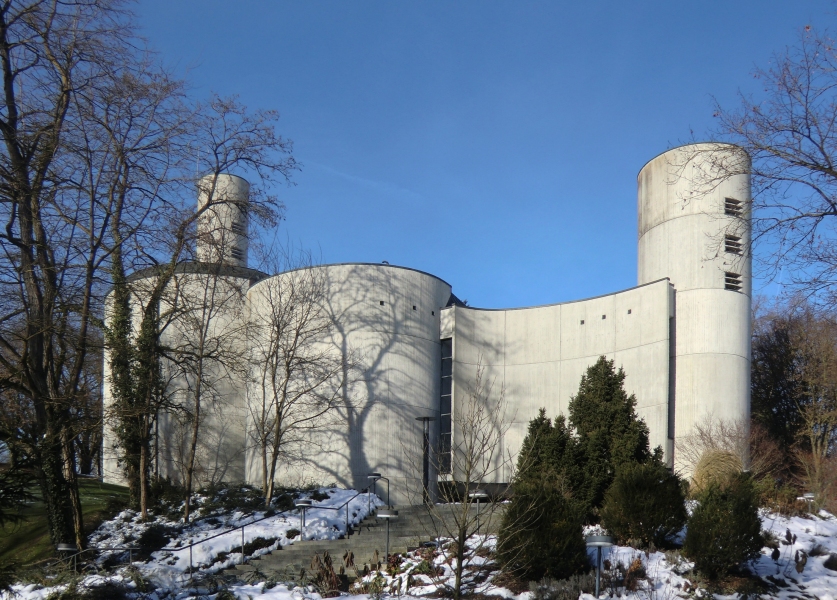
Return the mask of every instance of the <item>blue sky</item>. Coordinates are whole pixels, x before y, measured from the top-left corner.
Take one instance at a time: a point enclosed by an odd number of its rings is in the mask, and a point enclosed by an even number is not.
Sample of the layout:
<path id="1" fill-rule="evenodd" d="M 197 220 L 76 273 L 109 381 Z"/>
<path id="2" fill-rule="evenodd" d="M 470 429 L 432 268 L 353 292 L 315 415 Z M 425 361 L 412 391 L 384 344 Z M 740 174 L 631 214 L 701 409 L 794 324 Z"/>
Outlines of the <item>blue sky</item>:
<path id="1" fill-rule="evenodd" d="M 475 306 L 495 308 L 553 303 L 603 294 L 636 285 L 636 176 L 645 161 L 693 136 L 701 139 L 713 124 L 712 95 L 725 105 L 735 106 L 737 91 L 759 92 L 754 66 L 767 66 L 773 53 L 795 42 L 806 23 L 823 28 L 833 23 L 837 5 L 830 1 L 578 2 L 447 1 L 320 2 L 177 0 L 141 0 L 136 9 L 143 33 L 171 67 L 190 79 L 194 96 L 237 94 L 248 106 L 280 110 L 279 132 L 295 142 L 295 157 L 304 165 L 293 186 L 276 189 L 288 209 L 279 237 L 314 251 L 325 262 L 389 262 L 430 272 L 452 283 L 455 293 Z"/>

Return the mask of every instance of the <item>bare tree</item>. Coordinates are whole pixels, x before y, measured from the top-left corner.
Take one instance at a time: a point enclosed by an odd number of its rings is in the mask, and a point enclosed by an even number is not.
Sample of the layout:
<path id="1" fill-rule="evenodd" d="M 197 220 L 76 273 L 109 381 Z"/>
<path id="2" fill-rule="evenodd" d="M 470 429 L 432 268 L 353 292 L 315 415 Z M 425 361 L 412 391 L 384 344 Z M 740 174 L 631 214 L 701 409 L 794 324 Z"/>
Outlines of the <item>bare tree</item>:
<path id="1" fill-rule="evenodd" d="M 802 483 L 822 501 L 837 482 L 834 478 L 837 474 L 833 465 L 834 459 L 837 454 L 837 325 L 833 314 L 823 314 L 806 305 L 798 310 L 795 343 L 802 358 L 799 376 L 805 390 L 804 401 L 799 403 L 799 412 L 803 425 L 796 454 L 802 468 Z"/>
<path id="2" fill-rule="evenodd" d="M 233 415 L 222 416 L 226 409 L 235 412 L 230 400 L 239 395 L 246 379 L 244 302 L 248 280 L 223 274 L 223 265 L 219 262 L 204 273 L 178 277 L 171 284 L 172 298 L 165 299 L 173 305 L 172 311 L 177 314 L 170 324 L 161 348 L 164 356 L 164 368 L 168 374 L 169 389 L 178 388 L 183 392 L 170 410 L 184 421 L 186 446 L 182 462 L 184 493 L 184 520 L 189 521 L 191 509 L 191 498 L 196 467 L 200 467 L 213 479 L 224 474 L 223 468 L 217 473 L 207 465 L 201 465 L 199 454 L 199 438 L 211 437 L 210 445 L 227 448 L 222 439 L 223 434 L 210 436 L 205 427 L 208 418 L 217 427 Z M 227 456 L 227 460 L 234 460 L 236 456 Z"/>
<path id="3" fill-rule="evenodd" d="M 709 453 L 720 451 L 734 458 L 739 469 L 747 469 L 757 481 L 767 478 L 775 479 L 785 470 L 785 454 L 774 439 L 769 435 L 765 428 L 757 424 L 739 420 L 727 421 L 710 417 L 695 425 L 690 433 L 678 439 L 676 443 L 677 463 L 693 466 L 701 463 L 701 459 Z"/>
<path id="4" fill-rule="evenodd" d="M 473 379 L 467 385 L 467 393 L 456 397 L 465 399 L 461 406 L 453 406 L 451 447 L 436 447 L 430 454 L 431 470 L 441 474 L 438 492 L 438 502 L 424 502 L 436 537 L 450 538 L 455 553 L 453 596 L 457 600 L 463 596 L 463 590 L 474 582 L 468 580 L 468 567 L 473 557 L 483 552 L 491 543 L 485 534 L 488 528 L 499 526 L 502 504 L 495 500 L 505 492 L 495 485 L 489 494 L 484 486 L 501 482 L 508 483 L 513 479 L 514 461 L 510 453 L 504 452 L 503 440 L 510 428 L 514 415 L 509 413 L 504 389 L 495 390 L 494 381 L 489 378 L 481 359 L 477 365 Z M 423 472 L 422 457 L 405 446 L 405 451 L 416 473 Z M 417 503 L 424 497 L 423 487 L 407 489 Z"/>
<path id="5" fill-rule="evenodd" d="M 333 419 L 338 417 L 337 408 L 347 408 L 345 393 L 355 376 L 356 362 L 351 351 L 344 353 L 334 342 L 336 328 L 327 306 L 327 286 L 326 271 L 311 264 L 310 256 L 304 255 L 294 262 L 295 267 L 265 281 L 251 294 L 250 345 L 251 381 L 249 403 L 250 424 L 248 428 L 249 443 L 261 462 L 261 476 L 266 506 L 270 504 L 280 462 L 295 456 L 312 443 L 315 431 L 326 429 Z M 290 260 L 282 262 L 286 268 Z"/>
<path id="6" fill-rule="evenodd" d="M 85 195 L 76 178 L 88 172 L 77 151 L 89 123 L 81 99 L 102 99 L 119 75 L 130 71 L 130 23 L 118 2 L 35 0 L 20 2 L 10 0 L 0 4 L 0 69 L 4 83 L 0 106 L 0 133 L 3 151 L 0 155 L 0 208 L 5 225 L 0 231 L 0 292 L 3 308 L 0 317 L 0 388 L 20 401 L 32 421 L 14 432 L 13 443 L 24 449 L 34 464 L 48 516 L 52 542 L 74 542 L 82 548 L 84 537 L 73 446 L 74 408 L 84 393 L 82 383 L 101 295 L 101 274 L 107 261 L 111 221 L 115 218 L 115 197 Z M 113 180 L 113 172 L 98 172 L 96 177 Z"/>
<path id="7" fill-rule="evenodd" d="M 736 144 L 748 153 L 753 161 L 724 159 L 722 146 L 704 148 L 714 159 L 714 173 L 701 185 L 710 185 L 729 176 L 750 172 L 753 195 L 753 240 L 761 250 L 755 256 L 760 260 L 766 274 L 826 303 L 833 303 L 837 289 L 837 237 L 837 117 L 837 45 L 827 33 L 818 33 L 809 26 L 804 28 L 796 45 L 774 55 L 769 69 L 757 69 L 754 74 L 763 92 L 756 94 L 740 94 L 738 107 L 725 107 L 716 102 L 715 115 L 719 122 L 713 133 L 714 138 Z"/>
<path id="8" fill-rule="evenodd" d="M 292 145 L 276 133 L 274 124 L 279 115 L 272 111 L 250 112 L 235 100 L 214 97 L 207 105 L 199 105 L 189 116 L 176 149 L 192 158 L 198 154 L 198 171 L 205 174 L 197 187 L 204 199 L 198 209 L 194 209 L 194 187 L 190 185 L 187 199 L 176 203 L 168 201 L 156 213 L 156 223 L 165 223 L 157 251 L 152 277 L 144 279 L 135 292 L 123 272 L 114 278 L 113 309 L 110 316 L 111 330 L 110 349 L 111 377 L 115 399 L 114 410 L 122 455 L 131 488 L 135 493 L 144 519 L 147 515 L 151 449 L 155 426 L 160 410 L 178 409 L 172 401 L 173 389 L 164 381 L 162 360 L 166 351 L 160 337 L 171 323 L 176 323 L 183 304 L 165 306 L 173 291 L 171 287 L 184 260 L 189 258 L 199 232 L 196 224 L 209 212 L 240 203 L 242 199 L 229 197 L 218 183 L 222 174 L 244 171 L 252 177 L 247 208 L 252 225 L 273 226 L 284 208 L 276 197 L 266 194 L 263 186 L 279 177 L 287 182 L 297 165 L 290 153 Z M 135 319 L 131 310 L 140 301 L 139 317 Z M 184 176 L 181 181 L 195 182 L 191 176 Z"/>

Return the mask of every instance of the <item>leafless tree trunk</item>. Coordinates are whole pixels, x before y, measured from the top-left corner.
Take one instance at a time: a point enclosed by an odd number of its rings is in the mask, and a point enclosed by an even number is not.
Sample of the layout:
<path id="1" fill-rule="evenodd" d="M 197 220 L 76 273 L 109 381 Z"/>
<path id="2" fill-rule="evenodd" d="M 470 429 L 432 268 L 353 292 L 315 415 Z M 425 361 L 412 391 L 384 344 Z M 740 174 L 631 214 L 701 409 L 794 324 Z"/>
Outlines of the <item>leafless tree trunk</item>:
<path id="1" fill-rule="evenodd" d="M 0 134 L 3 151 L 0 157 L 0 209 L 5 225 L 0 232 L 3 252 L 0 256 L 3 313 L 0 319 L 0 387 L 22 397 L 33 423 L 28 437 L 16 432 L 13 442 L 26 450 L 38 471 L 52 541 L 85 545 L 75 475 L 73 440 L 73 406 L 78 402 L 101 294 L 99 274 L 108 256 L 108 221 L 114 216 L 112 199 L 86 196 L 75 178 L 86 171 L 76 152 L 89 124 L 79 102 L 81 98 L 102 98 L 121 66 L 129 72 L 126 40 L 132 28 L 117 2 L 61 2 L 54 0 L 25 2 L 7 1 L 0 4 L 0 67 L 4 85 L 0 100 Z"/>
<path id="2" fill-rule="evenodd" d="M 452 591 L 455 600 L 459 600 L 463 595 L 463 586 L 467 563 L 486 547 L 486 537 L 475 535 L 480 532 L 484 533 L 491 523 L 498 525 L 501 517 L 502 504 L 496 501 L 501 493 L 496 486 L 490 495 L 485 488 L 486 484 L 511 482 L 514 476 L 514 460 L 510 453 L 504 451 L 503 441 L 515 416 L 509 413 L 504 390 L 495 391 L 493 381 L 488 378 L 485 367 L 480 359 L 473 380 L 469 382 L 467 396 L 459 394 L 456 398 L 465 398 L 464 406 L 453 406 L 451 447 L 449 452 L 444 448 L 434 448 L 431 454 L 432 471 L 443 474 L 440 482 L 438 503 L 424 503 L 435 528 L 434 535 L 452 539 L 456 554 L 454 585 Z M 424 458 L 405 446 L 404 450 L 415 473 L 422 474 Z M 421 501 L 424 491 L 422 487 L 408 489 L 416 504 Z"/>
<path id="3" fill-rule="evenodd" d="M 179 278 L 176 296 L 173 302 L 179 307 L 173 310 L 177 314 L 172 325 L 174 335 L 168 334 L 163 346 L 169 373 L 176 385 L 185 385 L 188 398 L 178 410 L 186 414 L 189 426 L 188 443 L 185 460 L 184 495 L 184 520 L 189 521 L 191 509 L 191 496 L 198 457 L 199 438 L 209 410 L 223 414 L 224 408 L 233 396 L 240 394 L 246 378 L 247 367 L 244 350 L 246 346 L 244 304 L 247 281 L 224 275 L 220 263 L 205 274 L 193 274 Z"/>
<path id="4" fill-rule="evenodd" d="M 290 261 L 284 260 L 277 270 L 287 271 L 259 284 L 259 293 L 251 294 L 250 355 L 252 390 L 249 400 L 250 421 L 249 438 L 261 460 L 263 490 L 266 505 L 271 504 L 280 458 L 292 456 L 310 445 L 315 433 L 324 429 L 340 407 L 345 407 L 344 388 L 351 383 L 355 360 L 351 352 L 345 355 L 334 344 L 335 325 L 326 307 L 327 282 L 324 271 L 311 264 L 310 256 L 304 255 L 289 269 Z"/>

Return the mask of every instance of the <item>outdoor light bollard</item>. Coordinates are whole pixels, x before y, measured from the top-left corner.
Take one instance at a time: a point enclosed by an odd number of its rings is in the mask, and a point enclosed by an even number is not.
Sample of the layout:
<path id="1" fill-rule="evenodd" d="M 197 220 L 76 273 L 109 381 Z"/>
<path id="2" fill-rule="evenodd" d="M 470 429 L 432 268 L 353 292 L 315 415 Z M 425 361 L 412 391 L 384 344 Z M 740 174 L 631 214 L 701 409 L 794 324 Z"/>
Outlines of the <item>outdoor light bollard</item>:
<path id="1" fill-rule="evenodd" d="M 801 496 L 797 497 L 797 501 L 805 501 L 807 505 L 809 514 L 813 517 L 812 508 L 813 501 L 815 500 L 815 494 L 811 492 L 806 492 Z M 817 532 L 816 520 L 814 518 L 814 535 L 818 535 Z"/>
<path id="2" fill-rule="evenodd" d="M 378 518 L 382 518 L 386 520 L 387 527 L 386 530 L 386 556 L 385 560 L 388 568 L 389 556 L 390 526 L 390 520 L 398 517 L 398 510 L 385 509 L 387 510 L 379 510 L 377 514 Z"/>
<path id="3" fill-rule="evenodd" d="M 480 532 L 480 508 L 481 500 L 488 499 L 488 494 L 482 489 L 477 489 L 467 495 L 470 499 L 474 500 L 477 505 L 477 536 Z"/>
<path id="4" fill-rule="evenodd" d="M 73 554 L 66 558 L 72 558 L 73 571 L 75 572 L 77 569 L 77 564 L 76 560 L 77 554 L 77 547 L 73 544 L 64 543 L 60 543 L 56 546 L 56 550 L 60 553 L 63 553 L 67 554 L 72 552 Z"/>
<path id="5" fill-rule="evenodd" d="M 241 564 L 243 565 L 245 562 L 245 554 L 244 547 L 245 543 L 244 526 L 242 526 L 241 529 Z"/>
<path id="6" fill-rule="evenodd" d="M 300 541 L 304 540 L 304 534 L 306 522 L 306 512 L 313 504 L 312 500 L 308 499 L 299 499 L 295 501 L 295 506 L 302 510 L 302 520 L 300 536 Z"/>
<path id="7" fill-rule="evenodd" d="M 602 560 L 602 548 L 615 546 L 615 538 L 608 535 L 593 535 L 585 537 L 585 543 L 588 548 L 595 547 L 597 550 L 596 573 L 596 578 L 595 597 L 598 598 L 600 589 L 600 575 Z"/>

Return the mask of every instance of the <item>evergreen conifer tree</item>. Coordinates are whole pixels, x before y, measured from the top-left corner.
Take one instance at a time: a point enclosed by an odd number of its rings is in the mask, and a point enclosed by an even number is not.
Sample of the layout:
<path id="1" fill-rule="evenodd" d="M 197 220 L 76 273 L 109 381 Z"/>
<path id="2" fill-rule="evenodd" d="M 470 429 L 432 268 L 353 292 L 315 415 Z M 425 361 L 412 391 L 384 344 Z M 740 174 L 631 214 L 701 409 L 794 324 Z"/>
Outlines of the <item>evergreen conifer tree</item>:
<path id="1" fill-rule="evenodd" d="M 582 462 L 583 475 L 581 483 L 574 491 L 575 498 L 591 507 L 600 507 L 606 491 L 613 482 L 617 469 L 630 463 L 643 464 L 655 457 L 661 457 L 661 448 L 651 452 L 649 446 L 649 431 L 647 425 L 637 417 L 635 410 L 636 398 L 632 395 L 628 396 L 624 389 L 625 372 L 620 368 L 617 372 L 613 361 L 601 356 L 595 364 L 590 367 L 582 378 L 578 393 L 572 397 L 569 407 L 569 421 L 575 432 Z"/>

